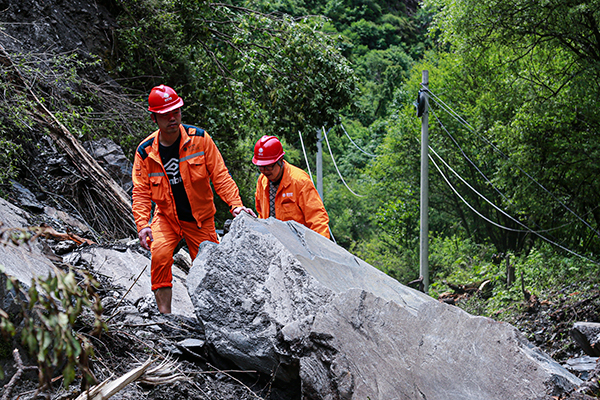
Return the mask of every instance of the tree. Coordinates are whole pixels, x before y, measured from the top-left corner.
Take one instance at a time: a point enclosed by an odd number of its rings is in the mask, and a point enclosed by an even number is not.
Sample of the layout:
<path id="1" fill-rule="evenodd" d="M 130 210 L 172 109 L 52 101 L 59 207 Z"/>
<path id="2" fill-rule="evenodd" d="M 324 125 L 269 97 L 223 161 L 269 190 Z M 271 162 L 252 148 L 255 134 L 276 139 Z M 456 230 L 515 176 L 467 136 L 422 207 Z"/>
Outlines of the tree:
<path id="1" fill-rule="evenodd" d="M 513 48 L 515 56 L 523 56 L 540 47 L 548 46 L 570 52 L 582 63 L 600 64 L 600 2 L 596 0 L 591 1 L 583 0 L 550 0 L 541 2 L 529 0 L 511 0 L 507 1 L 493 0 L 477 1 L 473 0 L 447 1 L 431 0 L 427 2 L 442 7 L 437 20 L 444 37 L 450 42 L 466 51 L 468 47 L 479 49 L 488 47 L 494 43 Z"/>
<path id="2" fill-rule="evenodd" d="M 150 86 L 160 82 L 166 82 L 180 90 L 189 101 L 187 111 L 199 121 L 210 124 L 209 131 L 238 138 L 255 137 L 263 133 L 294 137 L 308 126 L 315 128 L 333 124 L 340 109 L 349 104 L 354 93 L 356 81 L 351 68 L 338 49 L 337 36 L 323 34 L 320 30 L 324 21 L 317 17 L 291 17 L 284 14 L 267 14 L 235 4 L 190 0 L 162 0 L 157 2 L 141 0 L 134 2 L 124 2 L 120 21 L 123 26 L 120 36 L 119 73 L 127 75 L 145 77 L 137 87 Z"/>
<path id="3" fill-rule="evenodd" d="M 513 231 L 502 230 L 485 223 L 485 235 L 501 249 L 525 250 L 535 241 L 544 240 L 553 242 L 561 248 L 583 252 L 596 252 L 600 245 L 597 232 L 599 222 L 595 209 L 599 199 L 598 177 L 600 173 L 594 160 L 600 149 L 597 138 L 600 121 L 596 112 L 599 89 L 596 83 L 600 65 L 597 60 L 597 24 L 600 18 L 598 2 L 464 1 L 430 1 L 442 9 L 435 20 L 441 36 L 456 54 L 446 57 L 448 69 L 433 90 L 444 94 L 471 124 L 472 129 L 458 134 L 457 139 L 474 164 L 456 159 L 458 171 L 513 219 L 485 204 L 481 204 L 484 213 Z M 451 132 L 456 127 L 445 118 Z M 481 202 L 472 196 L 468 195 L 475 205 Z M 447 141 L 448 149 L 457 145 Z M 475 222 L 474 215 L 467 220 Z"/>

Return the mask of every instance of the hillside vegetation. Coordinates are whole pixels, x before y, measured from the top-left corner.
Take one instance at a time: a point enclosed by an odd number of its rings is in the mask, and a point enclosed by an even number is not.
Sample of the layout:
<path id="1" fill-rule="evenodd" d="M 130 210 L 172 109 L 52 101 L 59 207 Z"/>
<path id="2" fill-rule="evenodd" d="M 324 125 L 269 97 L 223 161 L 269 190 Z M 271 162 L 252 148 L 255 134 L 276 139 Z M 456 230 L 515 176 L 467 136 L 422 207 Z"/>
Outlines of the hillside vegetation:
<path id="1" fill-rule="evenodd" d="M 438 297 L 453 285 L 491 281 L 492 288 L 484 304 L 472 299 L 464 306 L 476 313 L 501 318 L 507 310 L 520 311 L 525 290 L 542 299 L 581 280 L 580 293 L 597 284 L 600 210 L 600 116 L 598 112 L 600 59 L 600 1 L 550 1 L 539 3 L 520 1 L 428 0 L 423 3 L 355 0 L 313 2 L 298 0 L 279 1 L 105 0 L 97 2 L 111 12 L 106 25 L 90 54 L 73 50 L 55 53 L 17 47 L 6 35 L 0 81 L 4 100 L 0 104 L 0 183 L 6 195 L 12 179 L 36 186 L 31 162 L 44 147 L 33 133 L 40 133 L 40 104 L 44 104 L 81 142 L 106 137 L 118 142 L 131 159 L 137 143 L 154 128 L 145 112 L 146 96 L 152 86 L 163 83 L 173 86 L 185 100 L 184 122 L 204 127 L 215 139 L 247 205 L 252 205 L 257 173 L 250 162 L 254 142 L 265 133 L 282 137 L 288 161 L 314 173 L 317 131 L 327 132 L 324 148 L 324 199 L 337 243 L 405 284 L 419 277 L 420 120 L 413 104 L 421 87 L 422 70 L 429 71 L 430 106 L 430 294 Z M 94 204 L 94 192 L 86 196 L 85 181 L 69 175 L 53 186 L 39 177 L 55 194 L 72 200 L 84 214 L 97 216 L 91 224 L 109 240 L 128 232 L 118 229 Z M 516 270 L 516 284 L 506 286 L 506 256 Z M 216 223 L 221 226 L 229 214 L 220 203 Z M 22 16 L 9 8 L 15 21 Z M 0 23 L 4 30 L 14 25 Z"/>

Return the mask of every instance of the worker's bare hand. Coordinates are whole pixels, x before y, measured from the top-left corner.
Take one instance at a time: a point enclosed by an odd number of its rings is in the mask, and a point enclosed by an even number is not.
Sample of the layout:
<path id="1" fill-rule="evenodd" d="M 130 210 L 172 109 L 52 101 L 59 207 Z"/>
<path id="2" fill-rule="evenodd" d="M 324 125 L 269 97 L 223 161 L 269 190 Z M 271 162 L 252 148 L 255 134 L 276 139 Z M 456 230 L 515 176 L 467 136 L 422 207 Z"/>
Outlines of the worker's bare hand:
<path id="1" fill-rule="evenodd" d="M 149 250 L 150 250 L 150 242 L 153 242 L 153 238 L 152 231 L 150 227 L 146 227 L 139 231 L 138 235 L 139 237 L 140 244 L 144 249 Z"/>
<path id="2" fill-rule="evenodd" d="M 245 212 L 256 218 L 256 216 L 252 209 L 242 206 L 241 207 L 237 207 L 232 210 L 232 213 L 234 217 L 235 217 L 240 214 L 240 212 L 244 211 Z"/>

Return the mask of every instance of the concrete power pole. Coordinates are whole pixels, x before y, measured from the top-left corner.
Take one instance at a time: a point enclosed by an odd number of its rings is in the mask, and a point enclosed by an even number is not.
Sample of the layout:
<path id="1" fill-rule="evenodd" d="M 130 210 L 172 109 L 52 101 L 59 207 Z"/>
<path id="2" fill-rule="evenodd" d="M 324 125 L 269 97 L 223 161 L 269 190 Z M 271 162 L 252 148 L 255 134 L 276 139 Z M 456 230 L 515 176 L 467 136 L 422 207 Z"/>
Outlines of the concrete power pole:
<path id="1" fill-rule="evenodd" d="M 322 137 L 321 130 L 317 128 L 317 154 L 316 163 L 317 185 L 317 190 L 320 196 L 322 201 L 324 201 L 323 192 L 323 182 L 322 159 L 322 142 L 323 138 Z"/>
<path id="2" fill-rule="evenodd" d="M 420 183 L 421 187 L 420 198 L 420 275 L 425 293 L 428 293 L 429 279 L 428 254 L 428 194 L 429 190 L 428 179 L 429 160 L 428 155 L 428 70 L 422 71 L 422 86 L 423 88 L 420 92 L 417 108 L 417 114 L 421 116 L 422 120 L 421 139 L 421 178 Z"/>

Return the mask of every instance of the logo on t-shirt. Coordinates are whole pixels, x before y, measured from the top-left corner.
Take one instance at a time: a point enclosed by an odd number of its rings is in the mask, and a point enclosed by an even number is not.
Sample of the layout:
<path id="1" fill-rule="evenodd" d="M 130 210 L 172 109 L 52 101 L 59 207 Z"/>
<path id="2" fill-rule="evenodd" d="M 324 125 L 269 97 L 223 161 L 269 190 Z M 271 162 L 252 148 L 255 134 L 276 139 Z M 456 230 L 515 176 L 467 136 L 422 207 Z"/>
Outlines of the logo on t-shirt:
<path id="1" fill-rule="evenodd" d="M 171 158 L 164 166 L 168 178 L 171 185 L 175 185 L 182 182 L 182 180 L 179 169 L 179 160 L 176 158 Z"/>

